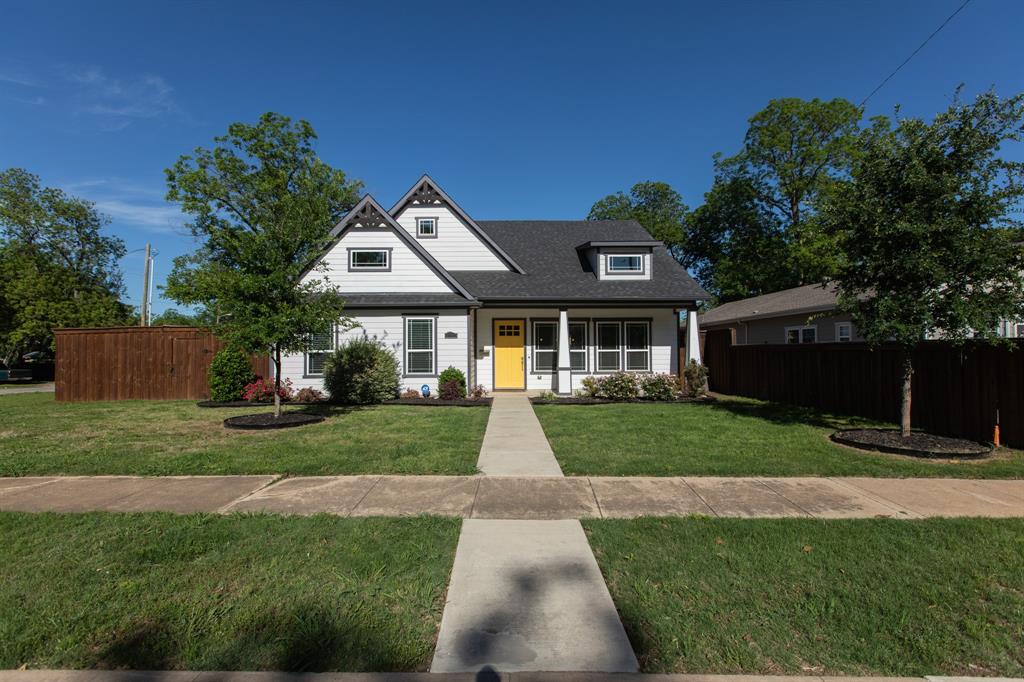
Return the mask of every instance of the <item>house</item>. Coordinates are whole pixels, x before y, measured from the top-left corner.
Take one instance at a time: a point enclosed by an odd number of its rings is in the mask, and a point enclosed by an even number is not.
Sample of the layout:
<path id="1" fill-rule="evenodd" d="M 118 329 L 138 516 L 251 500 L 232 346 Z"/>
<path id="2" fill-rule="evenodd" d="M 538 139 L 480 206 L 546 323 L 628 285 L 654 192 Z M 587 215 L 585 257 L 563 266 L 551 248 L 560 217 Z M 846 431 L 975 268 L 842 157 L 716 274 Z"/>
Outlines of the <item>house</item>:
<path id="1" fill-rule="evenodd" d="M 704 332 L 730 330 L 735 345 L 853 342 L 863 341 L 849 315 L 837 311 L 837 290 L 835 284 L 812 284 L 723 304 L 700 316 L 699 325 Z M 1002 320 L 997 335 L 1010 338 L 1024 337 L 1024 323 Z M 928 334 L 928 339 L 942 338 L 941 331 Z"/>
<path id="2" fill-rule="evenodd" d="M 327 278 L 346 298 L 346 312 L 358 325 L 350 329 L 339 328 L 317 340 L 316 351 L 284 357 L 281 372 L 297 387 L 322 388 L 324 363 L 328 353 L 349 338 L 363 336 L 378 340 L 394 351 L 400 363 L 402 388 L 437 390 L 437 374 L 451 365 L 465 372 L 469 385 L 481 384 L 487 390 L 548 390 L 570 395 L 586 376 L 618 372 L 678 372 L 680 314 L 686 313 L 690 329 L 687 357 L 698 358 L 696 309 L 706 294 L 656 240 L 634 221 L 475 221 L 432 179 L 425 175 L 388 211 L 368 194 L 332 230 L 333 243 L 307 278 Z"/>
<path id="3" fill-rule="evenodd" d="M 700 328 L 706 332 L 717 330 L 731 330 L 736 345 L 818 343 L 862 341 L 849 315 L 837 312 L 837 295 L 835 284 L 812 284 L 723 304 L 700 316 Z"/>

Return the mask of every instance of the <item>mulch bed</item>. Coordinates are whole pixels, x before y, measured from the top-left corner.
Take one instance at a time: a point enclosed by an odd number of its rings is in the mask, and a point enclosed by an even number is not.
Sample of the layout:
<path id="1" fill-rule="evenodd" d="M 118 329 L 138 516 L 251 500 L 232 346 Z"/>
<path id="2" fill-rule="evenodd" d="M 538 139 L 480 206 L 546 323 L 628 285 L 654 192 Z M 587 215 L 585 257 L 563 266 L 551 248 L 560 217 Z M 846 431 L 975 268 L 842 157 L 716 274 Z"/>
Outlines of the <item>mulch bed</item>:
<path id="1" fill-rule="evenodd" d="M 470 407 L 488 406 L 492 404 L 493 398 L 487 397 L 476 399 L 444 400 L 435 398 L 401 398 L 385 401 L 381 404 L 388 405 L 406 405 L 437 406 L 441 407 L 445 406 Z"/>
<path id="2" fill-rule="evenodd" d="M 195 403 L 198 407 L 205 408 L 235 408 L 259 406 L 273 406 L 273 401 L 247 401 L 243 400 L 231 401 L 215 401 L 208 400 Z M 282 402 L 283 405 L 312 405 L 327 404 L 327 401 L 322 401 L 302 403 L 291 401 Z"/>
<path id="3" fill-rule="evenodd" d="M 920 432 L 913 432 L 906 438 L 902 437 L 897 429 L 849 429 L 835 432 L 829 437 L 835 442 L 861 449 L 917 457 L 947 459 L 975 459 L 987 456 L 994 449 L 992 445 L 957 438 L 941 436 Z"/>
<path id="4" fill-rule="evenodd" d="M 670 401 L 660 401 L 645 399 L 615 400 L 600 398 L 568 397 L 557 397 L 553 398 L 533 397 L 529 398 L 532 404 L 581 405 L 624 404 L 635 404 L 639 403 L 648 404 L 669 404 L 714 402 L 715 398 L 708 396 L 703 396 L 696 398 L 681 398 Z"/>
<path id="5" fill-rule="evenodd" d="M 271 413 L 266 413 L 238 416 L 225 419 L 223 423 L 226 428 L 249 430 L 263 430 L 287 428 L 322 422 L 325 417 L 308 413 L 291 411 L 282 413 L 280 417 L 276 417 Z"/>

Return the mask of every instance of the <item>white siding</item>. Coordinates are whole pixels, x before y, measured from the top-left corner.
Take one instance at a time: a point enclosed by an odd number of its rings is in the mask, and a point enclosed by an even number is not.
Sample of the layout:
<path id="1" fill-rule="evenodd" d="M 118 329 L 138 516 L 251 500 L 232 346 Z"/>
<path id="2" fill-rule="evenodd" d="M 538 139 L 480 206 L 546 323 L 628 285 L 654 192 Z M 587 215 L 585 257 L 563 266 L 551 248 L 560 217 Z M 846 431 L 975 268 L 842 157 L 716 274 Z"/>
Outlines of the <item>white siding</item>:
<path id="1" fill-rule="evenodd" d="M 306 278 L 322 279 L 326 276 L 330 283 L 338 286 L 343 293 L 430 292 L 451 292 L 451 287 L 442 279 L 392 231 L 380 229 L 368 230 L 352 227 L 321 260 L 328 266 L 326 271 L 313 270 Z M 349 248 L 382 249 L 391 249 L 390 271 L 361 270 L 348 272 L 348 252 Z"/>
<path id="2" fill-rule="evenodd" d="M 409 206 L 396 217 L 396 221 L 447 270 L 498 270 L 505 271 L 509 269 L 481 239 L 445 206 L 422 207 L 418 206 Z M 432 238 L 416 238 L 416 221 L 417 217 L 437 217 L 437 236 Z"/>
<path id="3" fill-rule="evenodd" d="M 651 370 L 656 373 L 676 373 L 678 369 L 678 314 L 671 309 L 661 308 L 578 308 L 568 307 L 569 321 L 588 321 L 587 373 L 572 373 L 572 390 L 579 389 L 581 378 L 593 374 L 595 369 L 594 344 L 594 322 L 603 319 L 618 320 L 651 319 Z M 493 319 L 523 319 L 527 320 L 526 341 L 526 390 L 554 390 L 557 373 L 535 373 L 532 366 L 532 319 L 557 320 L 559 311 L 557 307 L 546 308 L 522 308 L 510 309 L 482 308 L 477 311 L 476 342 L 475 354 L 477 366 L 476 381 L 481 384 L 489 391 L 493 389 Z"/>
<path id="4" fill-rule="evenodd" d="M 436 371 L 433 377 L 413 376 L 401 376 L 402 388 L 418 388 L 427 383 L 433 392 L 437 391 L 436 373 L 452 365 L 468 375 L 468 316 L 464 310 L 448 312 L 406 312 L 405 317 L 436 317 Z M 359 326 L 339 334 L 339 343 L 353 337 L 366 337 L 378 340 L 395 353 L 401 369 L 404 363 L 404 319 L 402 311 L 367 310 L 355 312 L 353 318 Z M 295 390 L 307 386 L 323 390 L 323 377 L 303 377 L 305 357 L 301 353 L 284 357 L 282 361 L 282 377 L 291 378 Z M 457 338 L 445 338 L 446 333 L 454 333 Z"/>

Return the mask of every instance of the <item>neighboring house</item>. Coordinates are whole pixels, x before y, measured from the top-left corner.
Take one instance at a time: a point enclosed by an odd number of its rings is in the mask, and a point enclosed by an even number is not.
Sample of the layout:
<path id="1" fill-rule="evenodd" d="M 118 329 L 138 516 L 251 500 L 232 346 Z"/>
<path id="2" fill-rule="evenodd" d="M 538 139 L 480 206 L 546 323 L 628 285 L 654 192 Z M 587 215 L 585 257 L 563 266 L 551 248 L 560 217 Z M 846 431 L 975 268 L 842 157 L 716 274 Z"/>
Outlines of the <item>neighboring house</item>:
<path id="1" fill-rule="evenodd" d="M 700 316 L 700 328 L 705 331 L 729 329 L 733 332 L 733 342 L 738 345 L 855 342 L 863 340 L 848 314 L 838 312 L 836 286 L 832 284 L 812 284 L 723 304 Z M 1013 338 L 1024 337 L 1024 323 L 1003 320 L 998 329 L 999 336 Z M 941 339 L 941 333 L 928 334 L 929 339 Z"/>
<path id="2" fill-rule="evenodd" d="M 820 343 L 862 341 L 848 314 L 836 313 L 837 299 L 835 284 L 812 284 L 723 304 L 701 315 L 700 328 L 705 331 L 728 329 L 733 331 L 734 343 L 738 345 Z"/>
<path id="3" fill-rule="evenodd" d="M 319 339 L 316 352 L 286 356 L 281 373 L 297 387 L 322 387 L 324 362 L 328 353 L 347 339 L 360 336 L 376 339 L 395 352 L 400 365 L 403 388 L 437 387 L 437 374 L 451 365 L 465 372 L 469 385 L 480 384 L 490 390 L 550 390 L 567 395 L 580 386 L 583 377 L 620 371 L 677 373 L 679 358 L 679 315 L 685 311 L 692 328 L 687 358 L 698 357 L 696 308 L 707 295 L 655 239 L 634 221 L 474 221 L 429 176 L 424 176 L 388 211 L 368 195 L 332 230 L 333 243 L 321 260 L 326 271 L 310 270 L 306 278 L 325 278 L 339 289 L 346 300 L 346 312 L 359 326 L 346 330 L 339 329 Z"/>

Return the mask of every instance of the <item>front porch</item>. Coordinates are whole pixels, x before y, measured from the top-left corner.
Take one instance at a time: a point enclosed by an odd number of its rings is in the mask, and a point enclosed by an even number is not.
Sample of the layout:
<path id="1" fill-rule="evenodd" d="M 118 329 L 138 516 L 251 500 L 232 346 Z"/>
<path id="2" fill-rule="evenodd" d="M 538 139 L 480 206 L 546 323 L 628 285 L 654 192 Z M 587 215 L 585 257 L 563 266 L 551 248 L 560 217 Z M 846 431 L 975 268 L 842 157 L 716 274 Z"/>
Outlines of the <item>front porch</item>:
<path id="1" fill-rule="evenodd" d="M 699 359 L 695 311 L 679 307 L 579 307 L 554 305 L 546 307 L 484 307 L 471 312 L 471 355 L 469 383 L 483 385 L 487 391 L 524 391 L 535 394 L 546 390 L 570 396 L 586 377 L 625 371 L 641 373 L 679 373 L 679 315 L 687 313 L 688 321 L 686 359 Z"/>

